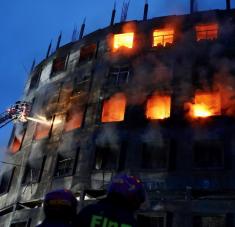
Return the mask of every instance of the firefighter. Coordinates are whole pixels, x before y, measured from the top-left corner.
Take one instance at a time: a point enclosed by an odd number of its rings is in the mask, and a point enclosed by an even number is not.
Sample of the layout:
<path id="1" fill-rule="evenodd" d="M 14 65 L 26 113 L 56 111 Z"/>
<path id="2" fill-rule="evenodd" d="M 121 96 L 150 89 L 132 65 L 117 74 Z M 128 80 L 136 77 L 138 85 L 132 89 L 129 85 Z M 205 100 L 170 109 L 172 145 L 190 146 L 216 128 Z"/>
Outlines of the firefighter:
<path id="1" fill-rule="evenodd" d="M 134 217 L 134 213 L 140 206 L 145 200 L 146 195 L 144 187 L 142 183 L 138 178 L 133 176 L 129 176 L 125 174 L 115 176 L 111 183 L 108 190 L 107 197 L 95 204 L 89 205 L 80 211 L 76 219 L 76 227 L 110 227 L 108 226 L 117 227 L 136 227 L 137 225 L 136 221 Z"/>
<path id="2" fill-rule="evenodd" d="M 75 219 L 77 207 L 77 201 L 75 197 L 71 191 L 65 189 L 61 189 L 59 190 L 53 191 L 46 194 L 43 209 L 44 207 L 45 218 L 43 222 L 39 225 L 36 227 L 72 227 L 74 219 Z"/>

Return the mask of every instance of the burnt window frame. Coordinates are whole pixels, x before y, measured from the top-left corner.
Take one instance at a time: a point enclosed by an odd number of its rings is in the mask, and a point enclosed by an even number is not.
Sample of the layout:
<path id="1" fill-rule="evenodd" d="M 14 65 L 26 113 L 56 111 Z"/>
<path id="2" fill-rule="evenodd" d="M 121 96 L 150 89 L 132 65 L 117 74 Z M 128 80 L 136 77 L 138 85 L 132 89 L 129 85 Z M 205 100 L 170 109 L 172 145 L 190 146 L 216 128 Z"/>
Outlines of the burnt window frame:
<path id="1" fill-rule="evenodd" d="M 194 141 L 192 149 L 193 153 L 192 157 L 193 159 L 193 169 L 196 170 L 224 170 L 225 168 L 226 156 L 225 152 L 225 148 L 224 144 L 222 140 L 212 139 L 205 139 L 203 140 L 198 140 Z M 221 161 L 221 165 L 213 166 L 215 165 L 207 166 L 203 166 L 206 164 L 203 164 L 203 165 L 199 163 L 199 165 L 195 162 L 197 162 L 195 152 L 195 146 L 199 146 L 198 150 L 200 151 L 200 154 L 205 150 L 212 153 L 212 156 L 211 154 L 207 157 L 213 157 L 213 152 L 211 149 L 208 149 L 208 147 L 210 148 L 210 144 L 211 145 L 212 145 L 214 149 L 215 147 L 217 148 L 219 147 L 221 150 L 222 159 Z M 209 160 L 206 162 L 211 163 L 211 159 L 210 158 L 206 158 Z M 204 150 L 203 148 L 202 150 L 202 146 L 205 146 Z M 200 156 L 201 158 L 201 155 L 197 155 Z M 217 144 L 218 146 L 216 146 Z M 203 162 L 202 160 L 201 162 Z"/>
<path id="2" fill-rule="evenodd" d="M 78 67 L 79 65 L 84 63 L 91 62 L 97 55 L 98 47 L 97 43 L 93 43 L 91 44 L 85 45 L 80 48 L 80 53 L 79 58 L 77 64 Z M 87 49 L 91 48 L 92 50 L 92 51 Z M 84 52 L 88 51 L 87 52 L 89 53 L 82 53 Z"/>
<path id="3" fill-rule="evenodd" d="M 82 92 L 89 92 L 90 88 L 91 79 L 91 75 L 87 74 L 85 74 L 82 78 L 78 78 L 78 77 L 74 79 L 72 92 L 72 96 L 76 96 L 81 95 Z"/>
<path id="4" fill-rule="evenodd" d="M 34 160 L 38 162 L 40 159 L 41 163 L 39 168 L 32 167 L 34 166 L 28 162 L 27 161 L 25 168 L 21 183 L 23 186 L 39 183 L 41 182 L 41 180 L 44 170 L 46 160 L 46 156 L 43 156 L 42 158 Z M 35 179 L 29 179 L 28 181 L 28 174 L 31 174 L 34 173 L 30 171 L 34 171 L 32 170 L 36 171 L 36 175 Z M 32 175 L 31 176 L 32 178 Z"/>
<path id="5" fill-rule="evenodd" d="M 124 65 L 112 66 L 110 67 L 108 73 L 106 80 L 105 86 L 109 86 L 120 87 L 129 84 L 131 80 L 132 74 L 132 68 L 130 64 L 126 64 L 128 65 Z M 121 76 L 121 74 L 124 74 L 124 76 Z M 124 69 L 129 69 L 127 70 L 122 70 Z"/>
<path id="6" fill-rule="evenodd" d="M 67 131 L 65 130 L 66 124 L 68 121 L 69 116 L 70 114 L 71 108 L 68 108 L 66 112 L 65 120 L 63 130 L 64 133 L 83 128 L 86 116 L 86 114 L 88 103 L 88 99 L 91 83 L 91 76 L 89 75 L 85 75 L 81 78 L 75 78 L 74 80 L 73 87 L 70 98 L 69 104 L 70 104 L 74 101 L 72 100 L 75 99 L 79 97 L 81 97 L 87 100 L 83 103 L 78 105 L 79 106 L 83 109 L 83 114 L 82 118 L 81 125 L 79 128 L 75 128 L 71 130 Z"/>
<path id="7" fill-rule="evenodd" d="M 142 142 L 141 147 L 141 158 L 140 169 L 144 171 L 159 171 L 159 172 L 163 171 L 167 171 L 171 169 L 171 157 L 173 152 L 172 151 L 172 141 L 170 140 L 164 140 L 164 144 L 163 147 L 159 146 L 151 142 Z M 153 157 L 158 157 L 160 156 L 155 156 L 154 153 L 152 155 L 150 159 L 149 156 L 149 151 L 147 156 L 146 153 L 145 155 L 147 147 L 150 151 L 155 152 L 159 150 L 159 148 L 162 154 L 166 149 L 165 160 L 165 167 L 155 167 L 153 166 L 157 164 L 156 163 L 151 165 L 152 167 L 145 166 L 143 162 L 144 162 L 144 156 L 146 156 L 148 160 L 147 163 L 149 163 L 152 159 Z M 154 149 L 154 150 L 152 149 L 153 147 Z"/>
<path id="8" fill-rule="evenodd" d="M 196 60 L 193 64 L 192 71 L 193 85 L 199 89 L 202 90 L 206 87 L 204 86 L 212 87 L 212 86 L 214 79 L 214 75 L 216 72 L 214 66 L 212 65 L 211 64 L 208 59 L 209 59 L 209 55 L 207 54 L 203 54 L 203 56 L 201 55 L 198 56 Z M 204 78 L 203 79 L 203 80 L 200 79 Z"/>
<path id="9" fill-rule="evenodd" d="M 50 96 L 45 96 L 43 101 L 40 107 L 45 110 L 44 111 L 43 113 L 45 117 L 48 122 L 50 121 L 50 125 L 48 125 L 48 135 L 42 138 L 38 139 L 37 140 L 35 135 L 38 127 L 38 126 L 43 124 L 39 122 L 36 122 L 36 124 L 33 135 L 33 140 L 35 141 L 39 141 L 43 140 L 48 139 L 51 137 L 54 120 L 55 116 L 60 115 L 57 110 L 58 108 L 61 90 L 63 83 L 56 83 L 51 85 L 53 86 L 51 87 L 50 87 L 46 90 L 47 94 L 49 90 L 50 92 L 50 89 L 55 89 L 53 90 L 57 92 L 55 93 L 54 93 Z M 48 110 L 47 108 L 49 105 L 51 109 Z M 53 87 L 54 86 L 56 87 Z"/>
<path id="10" fill-rule="evenodd" d="M 9 192 L 12 185 L 12 183 L 15 171 L 16 171 L 16 167 L 14 167 L 9 170 L 2 173 L 0 180 L 0 196 L 8 193 Z"/>
<path id="11" fill-rule="evenodd" d="M 53 60 L 52 65 L 50 76 L 50 79 L 55 77 L 58 74 L 62 72 L 66 71 L 68 65 L 68 61 L 69 59 L 70 53 L 66 53 L 68 54 L 60 55 L 56 56 Z M 59 61 L 60 59 L 60 65 L 63 61 L 63 68 L 60 68 L 55 70 L 55 64 L 59 64 L 59 63 L 55 61 Z"/>
<path id="12" fill-rule="evenodd" d="M 199 219 L 207 218 L 220 217 L 224 219 L 224 226 L 218 226 L 221 227 L 230 227 L 231 225 L 231 223 L 229 223 L 229 218 L 230 214 L 226 213 L 222 214 L 214 213 L 203 213 L 203 214 L 201 213 L 197 214 L 199 213 L 194 213 L 192 217 L 192 227 L 203 227 L 202 222 L 201 224 L 201 220 L 198 219 L 201 218 Z M 195 222 L 193 221 L 196 220 Z M 197 221 L 196 219 L 197 217 Z"/>
<path id="13" fill-rule="evenodd" d="M 35 70 L 34 70 L 30 79 L 30 83 L 29 85 L 28 92 L 29 92 L 34 89 L 37 89 L 39 85 L 41 77 L 42 72 L 42 68 L 40 68 Z M 36 76 L 36 80 L 35 78 Z"/>
<path id="14" fill-rule="evenodd" d="M 119 158 L 120 154 L 119 153 L 119 149 L 115 149 L 110 146 L 111 145 L 107 143 L 107 144 L 102 145 L 98 145 L 96 144 L 94 149 L 94 153 L 93 170 L 96 171 L 115 171 L 118 169 L 119 165 Z M 96 168 L 97 164 L 98 153 L 101 153 L 102 157 L 100 168 Z M 109 152 L 111 151 L 112 156 L 111 157 L 106 155 L 108 151 Z M 115 161 L 113 164 L 112 161 L 115 160 Z M 108 166 L 106 166 L 107 164 L 108 162 Z M 104 159 L 105 156 L 105 161 Z M 104 165 L 105 163 L 105 166 L 102 165 Z M 104 161 L 104 164 L 103 163 Z"/>
<path id="15" fill-rule="evenodd" d="M 57 156 L 54 169 L 53 178 L 58 179 L 56 178 L 61 178 L 65 177 L 72 176 L 75 174 L 79 157 L 80 153 L 80 147 L 78 147 L 74 153 L 75 154 L 67 154 L 63 155 L 62 152 L 58 153 Z M 65 166 L 67 167 L 62 169 L 64 172 L 62 174 L 58 174 L 59 169 L 58 168 L 58 163 L 63 161 L 70 161 L 71 167 Z M 69 171 L 64 171 L 64 170 L 68 170 Z"/>

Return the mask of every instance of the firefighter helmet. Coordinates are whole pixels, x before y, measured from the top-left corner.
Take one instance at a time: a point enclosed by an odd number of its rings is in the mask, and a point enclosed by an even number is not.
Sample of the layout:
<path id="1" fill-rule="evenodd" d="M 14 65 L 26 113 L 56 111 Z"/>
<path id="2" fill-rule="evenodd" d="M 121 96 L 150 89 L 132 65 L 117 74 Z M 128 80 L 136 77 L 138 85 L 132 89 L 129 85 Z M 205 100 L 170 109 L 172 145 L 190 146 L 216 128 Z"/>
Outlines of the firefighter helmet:
<path id="1" fill-rule="evenodd" d="M 120 174 L 113 178 L 110 185 L 108 189 L 108 196 L 120 196 L 127 201 L 130 206 L 130 208 L 134 209 L 138 209 L 140 205 L 144 202 L 146 198 L 146 194 L 144 186 L 140 179 L 135 176 L 130 176 L 126 174 Z"/>
<path id="2" fill-rule="evenodd" d="M 46 217 L 59 219 L 70 219 L 74 217 L 76 215 L 77 201 L 75 197 L 71 191 L 64 189 L 59 189 L 61 190 L 57 190 L 47 193 L 45 197 L 44 204 L 44 210 Z"/>

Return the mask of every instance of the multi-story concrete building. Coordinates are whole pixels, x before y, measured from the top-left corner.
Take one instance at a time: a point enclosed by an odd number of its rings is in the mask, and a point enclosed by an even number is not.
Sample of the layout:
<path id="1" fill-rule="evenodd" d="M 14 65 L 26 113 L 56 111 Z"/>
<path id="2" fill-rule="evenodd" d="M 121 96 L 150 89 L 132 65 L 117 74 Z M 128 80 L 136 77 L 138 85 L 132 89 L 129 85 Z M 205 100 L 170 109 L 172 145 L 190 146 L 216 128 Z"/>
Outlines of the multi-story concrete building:
<path id="1" fill-rule="evenodd" d="M 45 193 L 54 189 L 63 188 L 71 189 L 78 198 L 80 207 L 104 196 L 106 187 L 113 175 L 120 172 L 125 172 L 139 176 L 145 184 L 148 196 L 148 200 L 137 216 L 141 226 L 174 227 L 235 227 L 235 117 L 235 46 L 234 42 L 235 30 L 235 10 L 228 9 L 197 12 L 188 15 L 160 17 L 148 20 L 119 23 L 94 32 L 75 42 L 62 46 L 36 66 L 31 73 L 25 88 L 23 100 L 33 103 L 29 122 L 15 125 L 9 145 L 10 154 L 6 161 L 13 165 L 4 165 L 0 188 L 0 226 L 34 226 L 43 219 L 42 203 Z"/>

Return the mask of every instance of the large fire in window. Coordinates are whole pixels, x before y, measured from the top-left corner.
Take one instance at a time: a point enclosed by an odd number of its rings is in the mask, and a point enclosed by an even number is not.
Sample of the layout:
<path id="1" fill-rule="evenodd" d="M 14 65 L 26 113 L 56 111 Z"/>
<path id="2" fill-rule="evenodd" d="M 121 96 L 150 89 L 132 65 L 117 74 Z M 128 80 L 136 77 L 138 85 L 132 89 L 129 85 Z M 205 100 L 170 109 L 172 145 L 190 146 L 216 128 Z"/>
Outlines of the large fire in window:
<path id="1" fill-rule="evenodd" d="M 201 93 L 196 93 L 195 97 L 194 104 L 190 104 L 190 116 L 193 117 L 201 117 L 203 118 L 211 116 L 220 115 L 221 113 L 221 101 L 220 94 L 217 92 L 210 92 L 212 93 L 206 92 L 199 92 Z"/>
<path id="2" fill-rule="evenodd" d="M 124 119 L 126 103 L 126 98 L 124 94 L 122 93 L 118 93 L 109 98 L 108 100 L 104 101 L 102 113 L 102 122 L 116 122 L 123 121 Z"/>
<path id="3" fill-rule="evenodd" d="M 174 29 L 170 28 L 166 28 L 168 29 L 164 29 L 154 30 L 153 35 L 153 47 L 160 46 L 158 45 L 165 46 L 168 44 L 172 44 L 174 40 Z"/>
<path id="4" fill-rule="evenodd" d="M 130 33 L 116 34 L 114 36 L 114 50 L 116 50 L 120 48 L 121 47 L 125 47 L 131 49 L 133 47 L 134 33 L 132 32 L 128 32 Z"/>
<path id="5" fill-rule="evenodd" d="M 213 40 L 218 38 L 218 29 L 219 27 L 217 23 L 211 23 L 209 24 L 205 24 L 197 25 L 196 28 L 197 41 L 204 40 Z"/>
<path id="6" fill-rule="evenodd" d="M 156 119 L 163 119 L 168 118 L 170 117 L 171 103 L 171 97 L 168 95 L 163 95 L 155 94 L 149 98 L 147 102 L 146 117 L 153 120 Z"/>

